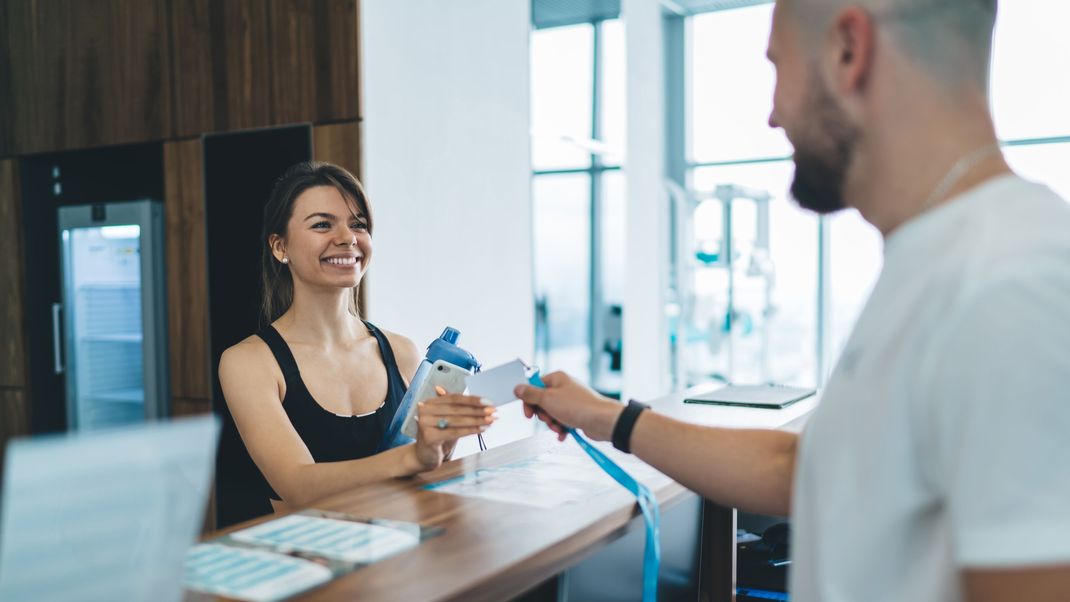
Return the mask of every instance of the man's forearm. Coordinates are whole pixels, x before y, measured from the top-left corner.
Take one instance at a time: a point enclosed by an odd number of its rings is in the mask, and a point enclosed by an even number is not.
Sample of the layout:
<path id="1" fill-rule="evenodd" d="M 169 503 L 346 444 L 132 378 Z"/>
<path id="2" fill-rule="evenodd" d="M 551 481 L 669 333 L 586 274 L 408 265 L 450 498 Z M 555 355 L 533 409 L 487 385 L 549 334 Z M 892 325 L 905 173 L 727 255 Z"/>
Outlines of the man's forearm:
<path id="1" fill-rule="evenodd" d="M 796 434 L 773 430 L 750 430 L 704 427 L 678 421 L 651 411 L 641 413 L 633 432 L 630 444 L 632 452 L 645 461 L 683 485 L 719 504 L 758 513 L 786 516 L 790 513 L 792 483 L 798 438 Z"/>

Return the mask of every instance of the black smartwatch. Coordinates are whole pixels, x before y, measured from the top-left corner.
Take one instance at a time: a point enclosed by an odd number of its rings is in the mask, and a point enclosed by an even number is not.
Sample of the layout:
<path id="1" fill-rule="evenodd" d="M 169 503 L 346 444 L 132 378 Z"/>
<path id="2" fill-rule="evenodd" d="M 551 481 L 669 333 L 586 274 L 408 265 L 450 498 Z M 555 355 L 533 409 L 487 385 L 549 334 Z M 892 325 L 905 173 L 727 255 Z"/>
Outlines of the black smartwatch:
<path id="1" fill-rule="evenodd" d="M 648 405 L 634 400 L 630 400 L 627 406 L 619 416 L 617 421 L 613 429 L 611 440 L 614 447 L 619 450 L 626 453 L 630 453 L 630 441 L 633 430 L 638 417 L 642 411 L 649 409 Z"/>

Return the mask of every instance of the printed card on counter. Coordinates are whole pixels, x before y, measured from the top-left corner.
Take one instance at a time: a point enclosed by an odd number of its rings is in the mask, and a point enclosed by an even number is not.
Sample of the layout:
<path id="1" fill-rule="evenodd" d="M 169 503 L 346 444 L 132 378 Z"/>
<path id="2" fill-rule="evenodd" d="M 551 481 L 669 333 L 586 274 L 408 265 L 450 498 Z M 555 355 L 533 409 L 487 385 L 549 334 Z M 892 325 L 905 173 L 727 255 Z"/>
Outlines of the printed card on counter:
<path id="1" fill-rule="evenodd" d="M 365 519 L 332 512 L 307 510 L 231 533 L 226 536 L 194 546 L 186 555 L 184 584 L 187 589 L 254 602 L 270 602 L 287 598 L 327 582 L 341 575 L 415 547 L 422 541 L 441 533 L 443 529 L 422 527 L 418 524 L 378 519 Z"/>

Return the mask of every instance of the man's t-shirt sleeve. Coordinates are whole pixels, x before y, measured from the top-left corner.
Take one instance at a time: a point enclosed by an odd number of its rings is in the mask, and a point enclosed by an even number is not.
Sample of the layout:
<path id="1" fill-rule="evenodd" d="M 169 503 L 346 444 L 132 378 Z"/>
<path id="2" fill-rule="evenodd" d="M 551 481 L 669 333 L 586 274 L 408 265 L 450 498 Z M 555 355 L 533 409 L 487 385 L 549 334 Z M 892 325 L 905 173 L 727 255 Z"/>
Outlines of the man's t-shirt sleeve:
<path id="1" fill-rule="evenodd" d="M 929 392 L 932 424 L 925 425 L 925 449 L 932 451 L 933 472 L 949 513 L 955 559 L 961 566 L 1022 566 L 1070 562 L 1070 277 L 1054 278 L 1049 275 L 1067 273 L 1066 266 L 1019 273 L 993 281 L 971 297 L 946 325 L 940 346 L 944 351 L 935 364 Z"/>

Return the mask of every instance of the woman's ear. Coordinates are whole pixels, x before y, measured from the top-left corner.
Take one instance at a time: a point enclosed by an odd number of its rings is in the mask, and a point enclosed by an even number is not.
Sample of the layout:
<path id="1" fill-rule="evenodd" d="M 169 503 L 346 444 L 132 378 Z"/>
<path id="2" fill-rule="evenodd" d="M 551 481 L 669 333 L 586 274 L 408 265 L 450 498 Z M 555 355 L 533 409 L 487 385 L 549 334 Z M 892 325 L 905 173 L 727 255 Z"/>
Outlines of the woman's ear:
<path id="1" fill-rule="evenodd" d="M 268 243 L 276 260 L 282 263 L 288 263 L 288 258 L 285 249 L 285 242 L 282 237 L 277 234 L 271 234 L 268 239 Z"/>

